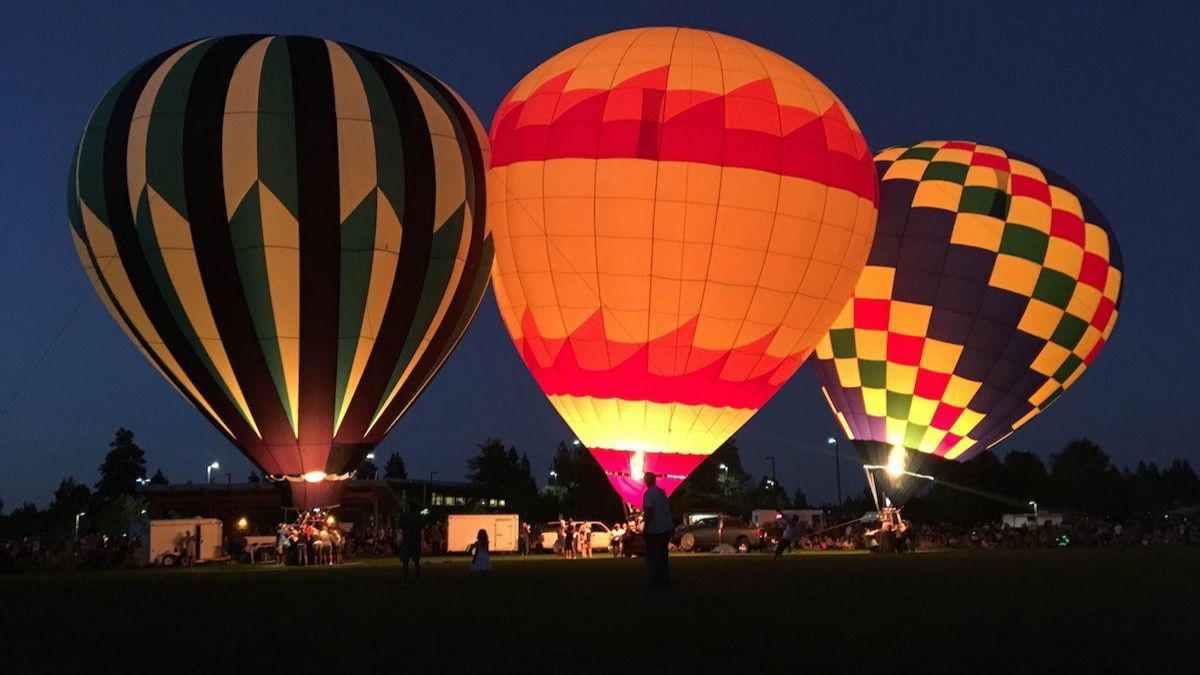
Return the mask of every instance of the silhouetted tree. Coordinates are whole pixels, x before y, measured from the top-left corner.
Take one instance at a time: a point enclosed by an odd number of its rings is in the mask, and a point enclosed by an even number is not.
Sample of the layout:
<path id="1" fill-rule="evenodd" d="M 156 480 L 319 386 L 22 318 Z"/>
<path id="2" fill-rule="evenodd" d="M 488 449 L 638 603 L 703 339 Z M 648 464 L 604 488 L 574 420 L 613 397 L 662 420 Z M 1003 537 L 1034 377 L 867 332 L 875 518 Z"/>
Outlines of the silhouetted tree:
<path id="1" fill-rule="evenodd" d="M 257 472 L 252 470 L 249 475 L 247 479 L 248 483 L 257 483 L 261 482 L 261 478 Z M 151 482 L 153 483 L 153 478 Z"/>
<path id="2" fill-rule="evenodd" d="M 792 501 L 792 507 L 798 509 L 807 509 L 812 508 L 805 493 L 799 488 L 797 488 Z"/>
<path id="3" fill-rule="evenodd" d="M 359 480 L 370 480 L 376 477 L 378 470 L 377 466 L 371 459 L 364 459 L 364 460 L 355 471 L 355 478 Z"/>
<path id="4" fill-rule="evenodd" d="M 1050 473 L 1047 481 L 1048 502 L 1059 508 L 1086 513 L 1097 516 L 1111 516 L 1115 510 L 1115 500 L 1121 488 L 1121 474 L 1111 464 L 1110 458 L 1099 446 L 1087 439 L 1078 439 L 1071 442 L 1060 452 L 1052 456 Z"/>
<path id="5" fill-rule="evenodd" d="M 515 448 L 506 448 L 500 439 L 490 437 L 478 444 L 479 454 L 468 460 L 468 480 L 488 496 L 494 495 L 505 499 L 507 508 L 523 514 L 529 513 L 537 499 L 537 489 L 530 471 L 527 457 L 522 461 Z"/>
<path id="6" fill-rule="evenodd" d="M 134 433 L 122 427 L 117 432 L 103 463 L 99 468 L 100 479 L 96 486 L 96 496 L 101 499 L 111 499 L 121 495 L 135 495 L 137 491 L 137 480 L 146 477 L 144 452 L 134 441 Z"/>
<path id="7" fill-rule="evenodd" d="M 754 490 L 748 494 L 746 508 L 751 509 L 784 509 L 791 508 L 792 504 L 789 499 L 785 488 L 769 476 L 764 475 Z"/>
<path id="8" fill-rule="evenodd" d="M 677 514 L 700 510 L 719 510 L 732 513 L 739 513 L 747 511 L 750 477 L 743 467 L 738 447 L 734 438 L 730 438 L 700 464 L 671 496 L 672 509 Z"/>
<path id="9" fill-rule="evenodd" d="M 170 483 L 167 478 L 164 474 L 161 469 L 155 471 L 155 473 L 150 480 L 150 484 L 157 485 L 166 485 Z"/>
<path id="10" fill-rule="evenodd" d="M 408 476 L 404 461 L 398 453 L 392 452 L 389 456 L 385 464 L 384 471 L 384 478 L 394 480 L 403 480 L 408 478 Z"/>
<path id="11" fill-rule="evenodd" d="M 45 513 L 45 526 L 48 533 L 63 535 L 70 534 L 74 528 L 76 515 L 89 509 L 91 498 L 91 492 L 87 486 L 76 482 L 73 477 L 68 477 L 61 480 L 59 487 L 55 490 L 53 499 Z"/>

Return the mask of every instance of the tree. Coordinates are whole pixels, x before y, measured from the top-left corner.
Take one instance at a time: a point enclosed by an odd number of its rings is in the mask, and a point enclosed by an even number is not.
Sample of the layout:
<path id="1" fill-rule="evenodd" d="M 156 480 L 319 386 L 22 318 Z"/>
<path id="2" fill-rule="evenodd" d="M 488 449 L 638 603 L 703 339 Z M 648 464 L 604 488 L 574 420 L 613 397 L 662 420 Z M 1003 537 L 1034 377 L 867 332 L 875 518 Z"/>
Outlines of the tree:
<path id="1" fill-rule="evenodd" d="M 1047 473 L 1045 465 L 1039 456 L 1034 453 L 1014 450 L 1007 453 L 1004 458 L 1000 486 L 1001 493 L 1010 498 L 1021 501 L 1033 500 L 1040 503 L 1045 500 Z"/>
<path id="2" fill-rule="evenodd" d="M 743 468 L 738 447 L 734 438 L 730 438 L 700 464 L 671 496 L 672 509 L 677 513 L 710 509 L 739 513 L 747 510 L 748 485 L 751 479 L 749 473 Z"/>
<path id="3" fill-rule="evenodd" d="M 365 459 L 364 460 L 355 471 L 355 479 L 360 480 L 370 480 L 376 478 L 378 471 L 378 467 L 371 459 Z"/>
<path id="4" fill-rule="evenodd" d="M 756 487 L 748 496 L 748 508 L 786 509 L 791 507 L 791 503 L 787 495 L 786 489 L 769 476 L 764 475 Z"/>
<path id="5" fill-rule="evenodd" d="M 96 495 L 102 499 L 112 499 L 120 495 L 135 495 L 137 491 L 137 480 L 146 477 L 144 452 L 134 441 L 134 433 L 122 427 L 117 432 L 103 463 L 99 468 L 101 479 L 96 485 Z"/>
<path id="6" fill-rule="evenodd" d="M 623 510 L 620 498 L 612 487 L 605 472 L 590 452 L 584 446 L 560 442 L 556 448 L 551 464 L 551 472 L 545 493 L 553 498 L 553 502 L 539 503 L 539 513 L 546 519 L 554 519 L 560 512 L 570 517 L 612 521 L 622 516 Z"/>
<path id="7" fill-rule="evenodd" d="M 257 483 L 261 482 L 261 478 L 257 472 L 252 470 L 249 475 L 247 481 L 250 483 Z"/>
<path id="8" fill-rule="evenodd" d="M 398 453 L 392 452 L 389 456 L 384 468 L 384 478 L 392 480 L 403 480 L 408 478 L 404 461 Z"/>
<path id="9" fill-rule="evenodd" d="M 468 460 L 468 480 L 487 496 L 494 496 L 505 499 L 507 507 L 522 513 L 529 513 L 537 499 L 536 485 L 530 472 L 528 458 L 519 456 L 515 448 L 506 448 L 500 439 L 490 437 L 478 444 L 479 454 Z"/>
<path id="10" fill-rule="evenodd" d="M 76 515 L 89 510 L 91 499 L 91 492 L 87 486 L 76 482 L 73 477 L 68 477 L 61 480 L 59 487 L 55 490 L 53 499 L 46 511 L 46 527 L 49 532 L 60 535 L 65 535 L 73 532 Z"/>
<path id="11" fill-rule="evenodd" d="M 808 509 L 812 507 L 805 494 L 801 488 L 797 488 L 792 501 L 793 508 L 800 509 Z"/>
<path id="12" fill-rule="evenodd" d="M 1050 474 L 1047 482 L 1048 500 L 1055 506 L 1099 516 L 1109 516 L 1114 510 L 1114 500 L 1121 486 L 1120 473 L 1111 464 L 1110 458 L 1099 446 L 1087 439 L 1078 439 L 1071 442 L 1060 452 L 1052 456 Z"/>
<path id="13" fill-rule="evenodd" d="M 157 485 L 169 485 L 169 482 L 167 478 L 164 474 L 161 469 L 158 469 L 150 480 L 150 484 Z"/>

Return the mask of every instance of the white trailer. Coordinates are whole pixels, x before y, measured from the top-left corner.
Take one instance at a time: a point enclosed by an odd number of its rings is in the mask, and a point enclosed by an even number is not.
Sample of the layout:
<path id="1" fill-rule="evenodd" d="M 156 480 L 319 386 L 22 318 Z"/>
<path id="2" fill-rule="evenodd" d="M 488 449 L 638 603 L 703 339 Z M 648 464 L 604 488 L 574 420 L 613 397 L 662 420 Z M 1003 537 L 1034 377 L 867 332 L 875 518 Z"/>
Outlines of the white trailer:
<path id="1" fill-rule="evenodd" d="M 489 551 L 494 553 L 517 552 L 519 535 L 519 516 L 515 514 L 457 514 L 448 516 L 447 533 L 447 553 L 464 553 L 470 545 L 477 540 L 478 531 L 482 529 L 488 533 Z"/>
<path id="2" fill-rule="evenodd" d="M 131 526 L 128 536 L 141 539 L 141 545 L 136 554 L 140 566 L 155 565 L 166 567 L 227 560 L 223 544 L 223 526 L 221 520 L 210 518 L 184 518 L 140 521 Z M 185 545 L 189 548 L 188 555 L 183 555 Z"/>

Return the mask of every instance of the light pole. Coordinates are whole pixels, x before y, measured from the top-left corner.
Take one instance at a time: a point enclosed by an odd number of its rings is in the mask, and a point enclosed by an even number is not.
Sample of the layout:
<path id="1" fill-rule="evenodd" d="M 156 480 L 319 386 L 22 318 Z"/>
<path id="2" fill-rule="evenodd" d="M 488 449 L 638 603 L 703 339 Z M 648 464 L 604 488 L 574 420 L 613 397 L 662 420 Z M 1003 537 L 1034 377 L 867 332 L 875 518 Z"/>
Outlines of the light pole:
<path id="1" fill-rule="evenodd" d="M 431 471 L 430 474 L 429 479 L 425 486 L 425 493 L 423 498 L 423 502 L 427 508 L 429 506 L 428 499 L 428 492 L 429 488 L 433 481 L 433 477 L 439 472 L 437 471 Z"/>
<path id="2" fill-rule="evenodd" d="M 212 470 L 220 468 L 218 462 L 214 460 L 211 464 L 206 467 L 207 475 L 207 482 L 211 484 L 211 476 Z"/>
<path id="3" fill-rule="evenodd" d="M 1036 501 L 1031 500 L 1027 503 L 1032 506 L 1034 511 L 1034 517 L 1036 523 L 1038 520 L 1038 505 Z"/>
<path id="4" fill-rule="evenodd" d="M 80 519 L 82 516 L 86 515 L 86 512 L 78 512 L 75 516 L 74 538 L 78 540 L 78 535 Z"/>
<path id="5" fill-rule="evenodd" d="M 773 483 L 777 481 L 776 472 L 776 460 L 774 456 L 767 456 L 766 459 L 770 461 L 772 466 L 771 478 Z"/>
<path id="6" fill-rule="evenodd" d="M 833 445 L 835 448 L 835 477 L 837 488 L 837 502 L 840 510 L 842 503 L 842 494 L 840 478 L 840 445 L 835 437 L 830 436 L 827 440 L 827 444 Z"/>
<path id="7" fill-rule="evenodd" d="M 366 456 L 367 460 L 372 462 L 374 469 L 372 475 L 372 480 L 376 480 L 378 472 L 378 466 L 374 462 L 375 456 L 375 452 L 369 452 Z"/>

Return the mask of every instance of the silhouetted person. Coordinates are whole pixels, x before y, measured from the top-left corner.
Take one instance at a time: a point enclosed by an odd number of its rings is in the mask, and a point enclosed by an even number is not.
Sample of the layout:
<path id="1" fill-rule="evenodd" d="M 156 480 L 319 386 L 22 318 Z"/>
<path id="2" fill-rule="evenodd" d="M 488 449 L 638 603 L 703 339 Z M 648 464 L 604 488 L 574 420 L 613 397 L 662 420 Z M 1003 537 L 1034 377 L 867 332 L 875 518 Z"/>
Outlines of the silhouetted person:
<path id="1" fill-rule="evenodd" d="M 411 561 L 414 566 L 416 579 L 419 583 L 421 577 L 420 562 L 423 530 L 419 510 L 415 501 L 409 501 L 407 509 L 401 521 L 401 543 L 399 549 L 399 556 L 403 569 L 402 584 L 407 585 L 409 577 L 409 565 Z"/>
<path id="2" fill-rule="evenodd" d="M 790 519 L 785 515 L 783 518 L 785 528 L 778 541 L 774 556 L 775 561 L 781 558 L 785 551 L 792 546 L 799 536 L 799 515 L 793 514 Z"/>
<path id="3" fill-rule="evenodd" d="M 673 525 L 673 521 L 669 503 L 666 493 L 656 485 L 656 474 L 646 471 L 644 478 L 646 489 L 643 497 L 644 535 L 646 546 L 646 562 L 652 589 L 661 590 L 670 588 L 670 577 L 668 555 L 668 545 Z"/>

